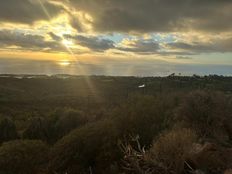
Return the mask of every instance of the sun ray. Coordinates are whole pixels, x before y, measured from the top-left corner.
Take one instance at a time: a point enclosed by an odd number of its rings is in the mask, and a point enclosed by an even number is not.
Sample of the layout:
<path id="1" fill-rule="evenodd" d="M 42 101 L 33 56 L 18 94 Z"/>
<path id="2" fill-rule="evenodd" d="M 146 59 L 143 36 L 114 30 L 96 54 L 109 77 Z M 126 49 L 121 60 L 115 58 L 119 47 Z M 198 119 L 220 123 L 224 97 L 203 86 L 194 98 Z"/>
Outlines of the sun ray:
<path id="1" fill-rule="evenodd" d="M 72 41 L 70 40 L 68 40 L 61 35 L 62 44 L 64 45 L 66 49 L 69 54 L 74 60 L 77 66 L 80 68 L 81 74 L 86 74 L 86 72 L 79 62 L 74 52 L 72 51 L 71 46 L 74 45 Z M 92 82 L 90 78 L 87 76 L 85 76 L 85 80 L 89 88 L 90 89 L 94 99 L 98 101 L 102 98 L 99 96 L 97 91 L 98 91 L 95 86 Z M 51 19 L 51 17 L 48 11 L 44 5 L 43 4 L 41 0 L 38 0 L 40 4 L 42 9 L 49 19 L 50 21 Z M 59 64 L 62 66 L 66 66 L 70 65 L 70 62 L 66 60 L 65 61 L 61 61 Z"/>
<path id="2" fill-rule="evenodd" d="M 39 3 L 42 9 L 48 18 L 49 19 L 51 19 L 51 17 L 49 13 L 41 0 L 38 0 Z"/>

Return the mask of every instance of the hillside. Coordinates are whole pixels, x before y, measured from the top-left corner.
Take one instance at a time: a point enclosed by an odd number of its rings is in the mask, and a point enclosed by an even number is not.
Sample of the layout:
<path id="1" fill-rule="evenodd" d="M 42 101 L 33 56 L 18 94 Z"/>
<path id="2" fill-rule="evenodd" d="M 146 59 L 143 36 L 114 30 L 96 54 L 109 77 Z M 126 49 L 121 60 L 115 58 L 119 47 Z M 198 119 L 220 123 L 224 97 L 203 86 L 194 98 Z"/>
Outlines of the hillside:
<path id="1" fill-rule="evenodd" d="M 0 173 L 9 174 L 51 174 L 55 173 L 60 174 L 92 173 L 101 174 L 142 174 L 165 173 L 176 174 L 201 172 L 207 174 L 228 172 L 232 167 L 232 78 L 214 75 L 202 77 L 198 76 L 186 77 L 171 75 L 167 77 L 120 77 L 98 76 L 80 76 L 58 75 L 50 76 L 16 75 L 0 75 Z"/>

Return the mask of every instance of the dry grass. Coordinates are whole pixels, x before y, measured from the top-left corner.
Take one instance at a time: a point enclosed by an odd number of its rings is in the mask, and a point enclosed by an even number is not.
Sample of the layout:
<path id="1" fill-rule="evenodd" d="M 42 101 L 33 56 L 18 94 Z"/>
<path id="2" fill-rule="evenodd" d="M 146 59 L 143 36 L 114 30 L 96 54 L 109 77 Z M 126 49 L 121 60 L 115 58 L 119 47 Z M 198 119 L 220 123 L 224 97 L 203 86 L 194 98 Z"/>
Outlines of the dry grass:
<path id="1" fill-rule="evenodd" d="M 165 169 L 167 173 L 183 173 L 185 164 L 188 165 L 186 160 L 187 160 L 189 156 L 189 152 L 191 151 L 193 144 L 196 140 L 196 136 L 194 132 L 192 130 L 188 129 L 175 129 L 171 131 L 163 134 L 158 138 L 156 142 L 154 142 L 153 146 L 150 150 L 150 152 L 155 163 L 158 163 L 162 165 Z"/>

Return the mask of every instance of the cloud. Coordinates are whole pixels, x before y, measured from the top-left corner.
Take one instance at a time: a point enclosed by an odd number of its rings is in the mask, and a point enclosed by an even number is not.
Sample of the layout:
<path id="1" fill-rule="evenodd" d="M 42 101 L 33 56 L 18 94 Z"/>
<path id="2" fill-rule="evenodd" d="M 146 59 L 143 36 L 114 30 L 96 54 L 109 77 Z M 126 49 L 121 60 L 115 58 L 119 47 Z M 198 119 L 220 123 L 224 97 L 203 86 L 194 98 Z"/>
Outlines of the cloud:
<path id="1" fill-rule="evenodd" d="M 91 36 L 75 35 L 76 36 L 69 35 L 65 35 L 65 37 L 70 39 L 74 40 L 75 44 L 79 45 L 83 47 L 85 47 L 93 51 L 101 52 L 105 51 L 109 49 L 113 49 L 115 46 L 114 47 L 114 42 L 112 40 L 100 38 L 101 37 Z"/>
<path id="2" fill-rule="evenodd" d="M 63 39 L 59 36 L 58 36 L 52 32 L 47 33 L 49 34 L 51 38 L 55 41 L 61 41 Z"/>
<path id="3" fill-rule="evenodd" d="M 21 32 L 17 32 L 9 30 L 0 30 L 0 45 L 2 49 L 12 49 L 11 46 L 16 46 L 18 51 L 19 50 L 29 50 L 33 51 L 54 52 L 67 52 L 67 51 L 66 47 L 62 44 L 62 40 L 67 39 L 71 39 L 74 43 L 73 47 L 71 48 L 74 53 L 81 53 L 81 49 L 75 47 L 78 45 L 87 48 L 92 51 L 97 52 L 103 52 L 107 50 L 115 47 L 113 41 L 94 36 L 70 35 L 59 36 L 51 32 L 48 33 L 49 37 L 50 35 L 51 40 L 46 40 L 46 37 L 41 35 L 27 34 Z"/>
<path id="4" fill-rule="evenodd" d="M 160 44 L 157 42 L 151 39 L 146 39 L 138 40 L 140 39 L 134 40 L 127 40 L 127 39 L 122 42 L 121 46 L 120 46 L 115 49 L 121 50 L 119 51 L 131 52 L 139 54 L 157 54 L 160 49 Z"/>
<path id="5" fill-rule="evenodd" d="M 184 38 L 180 36 L 179 40 L 170 42 L 166 41 L 165 42 L 159 41 L 152 39 L 144 39 L 140 37 L 138 37 L 135 39 L 125 39 L 120 43 L 116 45 L 115 49 L 118 50 L 122 51 L 126 53 L 130 52 L 131 53 L 143 55 L 156 55 L 167 56 L 176 55 L 176 58 L 181 59 L 188 59 L 190 58 L 186 56 L 188 55 L 198 55 L 204 53 L 228 53 L 232 52 L 232 37 L 230 36 L 216 37 L 210 37 L 206 40 L 201 40 L 199 39 L 195 41 L 192 39 Z"/>
<path id="6" fill-rule="evenodd" d="M 190 42 L 192 43 L 184 42 L 180 42 L 168 43 L 167 46 L 171 49 L 186 51 L 192 53 L 198 54 L 203 53 L 211 53 L 220 52 L 218 53 L 232 52 L 232 37 L 230 38 L 228 38 L 214 39 L 208 42 Z"/>
<path id="7" fill-rule="evenodd" d="M 232 28 L 232 12 L 231 14 L 232 5 L 231 0 L 69 0 L 69 6 L 76 9 L 76 11 L 81 11 L 93 17 L 92 24 L 94 31 L 107 32 L 142 32 L 140 33 L 149 32 L 164 32 L 179 31 L 194 30 L 215 32 L 230 31 Z M 75 24 L 72 26 L 78 28 Z"/>
<path id="8" fill-rule="evenodd" d="M 27 34 L 19 32 L 15 32 L 10 30 L 0 30 L 0 45 L 2 49 L 7 49 L 7 47 L 16 46 L 18 50 L 23 50 L 42 51 L 60 51 L 65 50 L 59 42 L 51 41 L 46 41 L 44 37 L 45 36 L 37 35 Z"/>
<path id="9" fill-rule="evenodd" d="M 69 21 L 70 25 L 74 28 L 79 32 L 83 32 L 85 29 L 83 22 L 82 23 L 80 19 L 79 18 L 79 17 L 71 15 L 70 14 Z"/>
<path id="10" fill-rule="evenodd" d="M 193 59 L 191 57 L 185 56 L 176 56 L 176 59 L 186 60 Z"/>
<path id="11" fill-rule="evenodd" d="M 211 38 L 206 41 L 190 41 L 183 39 L 180 41 L 163 43 L 152 39 L 145 39 L 138 37 L 135 39 L 124 39 L 121 43 L 116 43 L 109 39 L 103 38 L 102 36 L 82 35 L 77 34 L 75 35 L 67 35 L 59 36 L 52 32 L 50 32 L 45 35 L 29 34 L 24 32 L 20 32 L 4 29 L 6 30 L 0 30 L 0 43 L 1 49 L 10 50 L 14 49 L 21 50 L 26 50 L 48 52 L 68 52 L 62 41 L 66 39 L 72 41 L 74 44 L 69 46 L 73 53 L 84 53 L 104 52 L 108 50 L 112 50 L 112 54 L 123 53 L 123 55 L 127 55 L 131 53 L 139 55 L 150 55 L 169 56 L 173 55 L 180 59 L 186 59 L 188 55 L 198 55 L 204 53 L 232 53 L 232 37 L 216 38 Z M 46 37 L 50 35 L 50 38 Z M 88 50 L 84 49 L 87 48 Z"/>
<path id="12" fill-rule="evenodd" d="M 2 0 L 0 3 L 0 18 L 1 22 L 21 23 L 26 24 L 31 24 L 36 21 L 41 20 L 48 20 L 58 15 L 63 11 L 63 7 L 51 2 L 52 1 L 46 0 Z"/>

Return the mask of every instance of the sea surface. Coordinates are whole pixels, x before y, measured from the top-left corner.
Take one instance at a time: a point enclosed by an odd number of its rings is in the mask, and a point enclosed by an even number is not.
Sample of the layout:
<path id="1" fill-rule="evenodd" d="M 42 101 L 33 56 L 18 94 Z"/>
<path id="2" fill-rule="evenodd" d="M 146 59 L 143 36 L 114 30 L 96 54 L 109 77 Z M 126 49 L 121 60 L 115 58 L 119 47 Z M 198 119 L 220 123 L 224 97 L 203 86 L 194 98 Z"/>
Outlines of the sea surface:
<path id="1" fill-rule="evenodd" d="M 42 60 L 11 59 L 0 58 L 0 74 L 34 74 L 36 75 L 41 74 L 50 75 L 59 74 L 82 75 L 89 75 L 124 76 L 166 76 L 174 73 L 178 75 L 185 75 L 190 76 L 194 74 L 201 75 L 218 74 L 216 75 L 232 76 L 232 65 L 220 65 L 198 64 L 182 64 L 172 63 L 160 61 L 139 62 L 129 61 L 115 61 L 103 62 L 95 64 L 93 63 L 61 62 Z"/>

